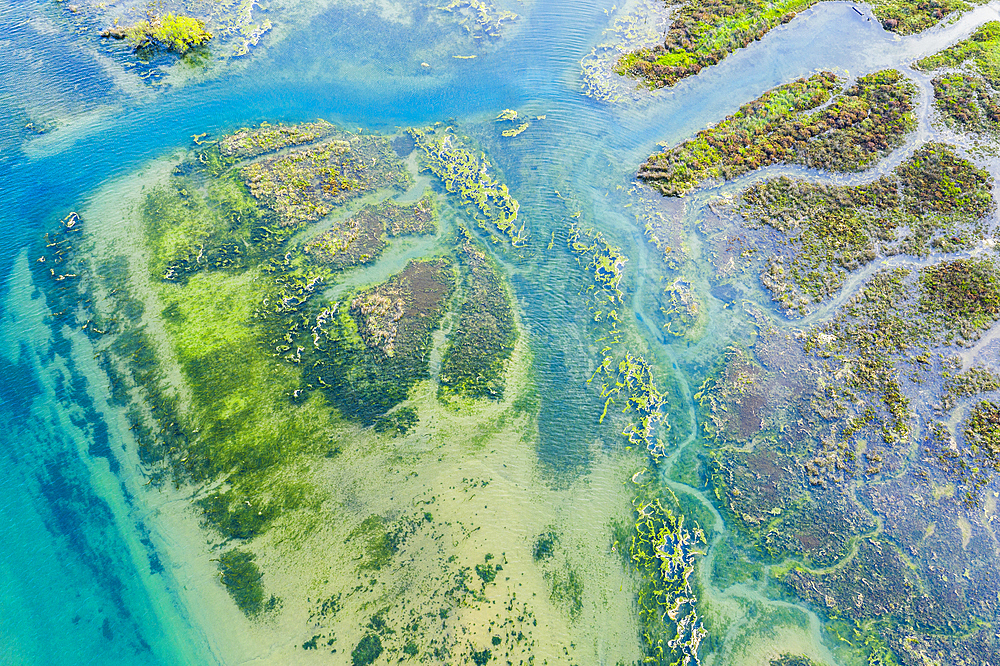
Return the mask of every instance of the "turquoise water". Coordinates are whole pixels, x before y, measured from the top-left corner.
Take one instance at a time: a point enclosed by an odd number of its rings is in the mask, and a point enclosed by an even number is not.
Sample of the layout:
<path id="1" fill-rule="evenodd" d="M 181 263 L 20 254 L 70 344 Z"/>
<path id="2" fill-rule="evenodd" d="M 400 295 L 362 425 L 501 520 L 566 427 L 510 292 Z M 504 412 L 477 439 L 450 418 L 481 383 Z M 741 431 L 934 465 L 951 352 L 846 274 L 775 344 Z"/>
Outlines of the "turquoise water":
<path id="1" fill-rule="evenodd" d="M 110 451 L 123 442 L 123 427 L 88 368 L 72 361 L 71 343 L 48 329 L 43 303 L 27 282 L 25 248 L 70 210 L 84 206 L 99 186 L 189 143 L 195 133 L 217 134 L 262 120 L 293 122 L 320 117 L 352 127 L 387 130 L 453 118 L 480 130 L 501 108 L 516 108 L 547 117 L 532 131 L 508 143 L 481 132 L 537 238 L 564 227 L 570 210 L 553 192 L 573 192 L 585 223 L 602 229 L 632 257 L 627 278 L 639 327 L 663 367 L 696 368 L 731 334 L 723 321 L 699 349 L 673 348 L 646 324 L 653 307 L 640 295 L 654 291 L 659 275 L 647 260 L 641 230 L 622 210 L 618 186 L 629 187 L 635 168 L 661 142 L 676 143 L 774 86 L 825 68 L 855 75 L 910 61 L 966 36 L 978 22 L 997 16 L 992 4 L 957 24 L 904 40 L 857 16 L 847 3 L 824 3 L 713 68 L 638 106 L 615 107 L 596 102 L 580 94 L 580 60 L 602 39 L 611 3 L 540 0 L 527 8 L 512 35 L 474 60 L 443 60 L 424 72 L 412 52 L 437 32 L 387 27 L 376 17 L 333 6 L 277 44 L 260 50 L 242 69 L 223 70 L 202 83 L 127 93 L 71 36 L 42 28 L 49 2 L 0 2 L 0 21 L 8 44 L 0 50 L 0 257 L 0 433 L 0 664 L 171 664 L 217 662 L 201 630 L 177 600 L 184 575 L 163 562 L 145 520 L 151 509 L 134 499 L 131 474 Z M 539 457 L 554 481 L 564 480 L 586 469 L 597 396 L 584 382 L 593 369 L 593 354 L 567 330 L 576 325 L 574 307 L 564 296 L 569 260 L 555 256 L 537 268 L 513 267 L 512 283 L 528 316 L 541 397 Z M 61 127 L 38 137 L 25 131 L 25 121 L 38 115 L 56 117 Z M 684 440 L 690 430 L 686 404 L 677 404 L 676 438 Z M 682 374 L 675 393 L 684 401 Z"/>

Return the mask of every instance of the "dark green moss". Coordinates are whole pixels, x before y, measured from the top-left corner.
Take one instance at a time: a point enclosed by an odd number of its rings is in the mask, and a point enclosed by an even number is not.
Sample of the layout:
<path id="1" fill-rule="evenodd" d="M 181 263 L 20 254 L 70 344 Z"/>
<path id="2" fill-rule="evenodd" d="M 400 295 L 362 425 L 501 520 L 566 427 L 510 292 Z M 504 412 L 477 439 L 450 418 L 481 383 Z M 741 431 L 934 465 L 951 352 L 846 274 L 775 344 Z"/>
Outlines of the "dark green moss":
<path id="1" fill-rule="evenodd" d="M 383 646 L 380 638 L 377 634 L 371 633 L 367 633 L 361 640 L 352 652 L 352 666 L 368 666 L 373 663 L 383 653 Z"/>
<path id="2" fill-rule="evenodd" d="M 264 589 L 261 582 L 262 574 L 260 570 L 254 562 L 254 554 L 236 549 L 221 554 L 219 561 L 222 582 L 238 607 L 249 617 L 253 617 L 276 606 L 276 600 L 273 596 L 269 601 L 265 602 L 264 597 Z"/>

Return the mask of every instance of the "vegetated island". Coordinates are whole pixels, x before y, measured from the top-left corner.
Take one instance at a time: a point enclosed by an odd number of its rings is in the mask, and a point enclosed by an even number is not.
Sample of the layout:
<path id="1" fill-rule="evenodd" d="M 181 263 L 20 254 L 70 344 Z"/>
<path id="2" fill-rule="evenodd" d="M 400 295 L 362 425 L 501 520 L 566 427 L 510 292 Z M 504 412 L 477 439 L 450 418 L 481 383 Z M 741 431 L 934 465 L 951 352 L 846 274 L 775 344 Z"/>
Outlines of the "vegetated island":
<path id="1" fill-rule="evenodd" d="M 697 74 L 705 67 L 716 64 L 733 52 L 761 38 L 777 25 L 791 21 L 797 13 L 814 5 L 818 0 L 780 0 L 769 2 L 752 2 L 741 0 L 696 0 L 681 4 L 665 37 L 663 44 L 630 52 L 620 58 L 615 68 L 618 73 L 640 79 L 644 85 L 654 88 L 670 87 L 683 78 Z M 904 35 L 914 34 L 930 27 L 952 12 L 969 10 L 972 6 L 962 0 L 901 0 L 897 2 L 877 2 L 871 8 L 885 29 Z"/>
<path id="2" fill-rule="evenodd" d="M 932 83 L 934 89 L 935 105 L 940 117 L 947 126 L 958 131 L 994 137 L 1000 132 L 1000 23 L 993 21 L 983 25 L 970 37 L 939 53 L 922 59 L 915 64 L 916 69 L 935 73 Z"/>
<path id="3" fill-rule="evenodd" d="M 206 44 L 214 36 L 206 29 L 204 21 L 194 17 L 169 13 L 162 15 L 150 13 L 148 18 L 129 26 L 112 26 L 102 32 L 102 37 L 126 40 L 136 51 L 163 50 L 183 55 L 193 48 Z"/>
<path id="4" fill-rule="evenodd" d="M 913 110 L 916 87 L 897 70 L 884 70 L 858 78 L 849 88 L 832 73 L 826 72 L 774 88 L 713 127 L 699 132 L 695 138 L 651 156 L 639 170 L 638 177 L 665 195 L 681 196 L 708 179 L 728 180 L 770 164 L 795 163 L 826 170 L 848 172 L 864 170 L 902 143 L 915 126 Z"/>

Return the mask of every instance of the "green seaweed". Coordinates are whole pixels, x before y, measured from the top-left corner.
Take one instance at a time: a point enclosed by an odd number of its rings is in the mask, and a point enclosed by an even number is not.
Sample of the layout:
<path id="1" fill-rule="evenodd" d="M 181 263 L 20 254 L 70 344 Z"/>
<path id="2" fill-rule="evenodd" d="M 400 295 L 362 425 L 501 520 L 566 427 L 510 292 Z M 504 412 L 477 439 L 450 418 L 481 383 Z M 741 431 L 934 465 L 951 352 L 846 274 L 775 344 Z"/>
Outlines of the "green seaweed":
<path id="1" fill-rule="evenodd" d="M 273 596 L 265 602 L 264 595 L 264 589 L 261 582 L 262 574 L 254 562 L 255 556 L 249 552 L 233 549 L 220 555 L 219 562 L 221 581 L 237 605 L 244 614 L 252 618 L 276 608 L 279 601 Z"/>
<path id="2" fill-rule="evenodd" d="M 426 130 L 412 129 L 408 130 L 421 152 L 424 166 L 443 182 L 447 191 L 458 196 L 471 215 L 483 229 L 490 232 L 497 231 L 508 239 L 512 247 L 523 247 L 527 241 L 524 223 L 517 227 L 519 204 L 510 194 L 507 185 L 496 180 L 487 172 L 491 166 L 484 153 L 477 157 L 450 129 L 431 129 Z"/>

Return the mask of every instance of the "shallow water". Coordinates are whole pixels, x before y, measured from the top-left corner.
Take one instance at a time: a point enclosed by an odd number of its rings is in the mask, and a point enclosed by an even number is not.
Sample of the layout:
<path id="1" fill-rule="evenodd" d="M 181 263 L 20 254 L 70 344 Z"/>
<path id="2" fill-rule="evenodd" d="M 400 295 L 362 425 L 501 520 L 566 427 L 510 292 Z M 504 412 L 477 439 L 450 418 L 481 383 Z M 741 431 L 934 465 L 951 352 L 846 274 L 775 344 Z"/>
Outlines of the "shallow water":
<path id="1" fill-rule="evenodd" d="M 541 488 L 577 488 L 582 506 L 588 498 L 574 483 L 592 473 L 594 496 L 611 497 L 621 480 L 608 473 L 599 441 L 617 433 L 594 430 L 602 399 L 587 382 L 598 362 L 575 296 L 583 284 L 561 234 L 576 211 L 582 225 L 599 228 L 629 256 L 626 283 L 636 344 L 648 351 L 670 396 L 671 440 L 682 447 L 698 437 L 692 400 L 702 369 L 738 333 L 720 299 L 710 299 L 707 336 L 693 348 L 668 339 L 656 327 L 656 308 L 651 299 L 663 275 L 629 207 L 637 198 L 628 193 L 636 167 L 662 142 L 675 144 L 776 85 L 825 69 L 852 76 L 906 64 L 969 35 L 980 23 L 998 17 L 996 2 L 916 37 L 899 38 L 855 13 L 850 3 L 822 3 L 715 66 L 635 105 L 609 106 L 581 95 L 580 60 L 605 39 L 612 2 L 541 0 L 521 5 L 522 19 L 496 47 L 482 50 L 476 59 L 452 59 L 459 49 L 413 9 L 417 27 L 386 22 L 378 14 L 333 4 L 241 64 L 188 84 L 151 90 L 122 75 L 120 59 L 100 58 L 58 28 L 59 18 L 42 2 L 0 2 L 0 25 L 7 26 L 0 55 L 0 269 L 5 277 L 0 298 L 0 439 L 6 463 L 0 474 L 0 662 L 23 664 L 163 664 L 224 662 L 240 651 L 222 654 L 206 626 L 235 616 L 220 585 L 195 609 L 189 600 L 216 575 L 178 515 L 184 498 L 166 493 L 157 500 L 144 493 L 133 453 L 120 450 L 129 439 L 125 422 L 112 406 L 81 335 L 52 336 L 43 300 L 31 284 L 25 247 L 72 210 L 104 205 L 98 193 L 137 191 L 142 181 L 115 190 L 114 181 L 190 145 L 192 134 L 217 134 L 265 120 L 291 122 L 322 118 L 351 127 L 388 131 L 454 119 L 485 146 L 517 198 L 534 240 L 555 236 L 556 251 L 506 264 L 531 348 L 539 406 L 537 458 Z M 834 664 L 813 612 L 769 598 L 762 585 L 744 583 L 715 590 L 707 565 L 699 574 L 717 614 L 733 621 L 714 645 L 734 663 L 755 663 L 780 641 Z M 425 246 L 393 246 L 378 264 L 335 289 L 353 288 L 399 269 Z M 546 116 L 517 138 L 502 140 L 491 120 L 503 108 L 515 108 L 530 117 Z M 703 507 L 714 546 L 726 533 L 708 494 L 673 481 L 673 490 Z M 793 608 L 802 629 L 755 644 L 766 615 Z M 721 193 L 736 191 L 767 174 L 793 173 L 823 180 L 824 174 L 776 168 L 725 185 Z M 686 215 L 695 218 L 716 190 L 691 198 Z M 26 122 L 51 122 L 57 127 L 41 135 L 25 129 Z M 237 661 L 274 660 L 274 655 L 241 653 Z M 887 172 L 923 134 L 878 169 Z M 696 270 L 692 278 L 707 292 L 707 278 Z M 832 303 L 848 299 L 855 280 Z M 526 524 L 543 523 L 545 517 L 525 517 Z M 821 320 L 823 311 L 794 326 Z"/>

